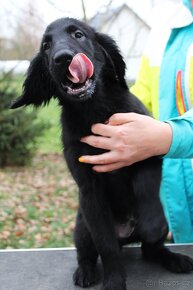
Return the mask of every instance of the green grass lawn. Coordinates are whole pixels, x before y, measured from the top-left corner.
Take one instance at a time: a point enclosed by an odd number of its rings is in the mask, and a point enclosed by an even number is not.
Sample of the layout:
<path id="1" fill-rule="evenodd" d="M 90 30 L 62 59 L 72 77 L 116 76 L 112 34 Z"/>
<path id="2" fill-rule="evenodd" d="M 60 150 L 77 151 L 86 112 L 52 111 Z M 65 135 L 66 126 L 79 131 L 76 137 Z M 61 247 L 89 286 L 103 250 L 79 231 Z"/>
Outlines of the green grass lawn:
<path id="1" fill-rule="evenodd" d="M 73 232 L 76 213 L 78 205 L 77 196 L 77 188 L 68 170 L 61 154 L 49 154 L 38 154 L 33 160 L 32 166 L 24 167 L 7 167 L 0 171 L 0 248 L 25 248 L 68 247 L 73 245 Z"/>
<path id="2" fill-rule="evenodd" d="M 77 209 L 77 188 L 68 170 L 63 157 L 61 144 L 60 109 L 56 100 L 52 100 L 48 106 L 37 109 L 29 108 L 24 108 L 21 110 L 37 110 L 37 122 L 43 123 L 47 124 L 47 128 L 37 140 L 37 153 L 30 166 L 22 167 L 13 167 L 0 168 L 0 248 L 27 248 L 50 247 L 68 247 L 73 245 L 73 233 L 75 217 Z M 22 85 L 23 77 L 18 76 L 11 85 L 16 87 L 16 97 L 20 95 Z"/>
<path id="3" fill-rule="evenodd" d="M 38 109 L 38 118 L 39 122 L 42 122 L 48 124 L 48 129 L 45 130 L 42 136 L 38 138 L 38 152 L 43 153 L 57 153 L 62 152 L 61 137 L 60 115 L 60 108 L 58 105 L 56 100 L 51 100 L 50 104 L 44 107 Z"/>
<path id="4" fill-rule="evenodd" d="M 26 248 L 49 247 L 68 247 L 73 245 L 73 233 L 75 217 L 77 209 L 77 188 L 68 170 L 63 157 L 60 134 L 61 136 L 60 121 L 60 110 L 55 100 L 51 101 L 50 105 L 43 108 L 38 109 L 38 122 L 48 123 L 48 127 L 37 142 L 37 153 L 30 166 L 22 167 L 9 167 L 0 169 L 0 248 Z"/>

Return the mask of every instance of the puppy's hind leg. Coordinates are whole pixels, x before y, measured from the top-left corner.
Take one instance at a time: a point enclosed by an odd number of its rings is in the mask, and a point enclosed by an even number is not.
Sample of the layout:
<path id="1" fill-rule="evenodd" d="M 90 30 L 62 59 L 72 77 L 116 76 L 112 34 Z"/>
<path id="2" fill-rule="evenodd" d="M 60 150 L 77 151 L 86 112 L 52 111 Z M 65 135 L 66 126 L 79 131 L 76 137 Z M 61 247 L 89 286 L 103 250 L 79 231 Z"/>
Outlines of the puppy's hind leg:
<path id="1" fill-rule="evenodd" d="M 156 261 L 162 264 L 163 267 L 172 272 L 177 273 L 187 273 L 193 271 L 193 259 L 185 255 L 184 255 L 177 253 L 171 252 L 168 248 L 163 245 L 163 241 L 153 244 L 143 243 L 142 246 L 142 251 L 144 258 L 149 260 Z"/>
<path id="2" fill-rule="evenodd" d="M 90 234 L 85 224 L 82 216 L 80 212 L 78 212 L 77 217 L 75 230 L 74 237 L 75 244 L 77 249 L 77 253 L 78 267 L 75 272 L 73 276 L 73 280 L 75 285 L 85 288 L 85 287 L 89 287 L 94 284 L 96 279 L 95 274 L 95 269 L 98 256 L 98 254 L 95 247 Z"/>
<path id="3" fill-rule="evenodd" d="M 153 159 L 149 159 L 144 163 L 140 163 L 137 168 L 136 174 L 134 176 L 133 181 L 134 181 L 133 185 L 136 199 L 138 207 L 138 232 L 141 238 L 142 242 L 142 248 L 143 256 L 147 259 L 156 261 L 160 263 L 167 269 L 172 272 L 181 273 L 185 273 L 193 271 L 193 261 L 190 257 L 180 254 L 174 253 L 164 246 L 164 241 L 167 235 L 168 231 L 168 226 L 166 221 L 161 203 L 159 199 L 159 180 L 161 176 L 159 160 Z"/>
<path id="4" fill-rule="evenodd" d="M 153 158 L 137 164 L 134 167 L 135 170 L 133 174 L 133 187 L 135 198 L 136 205 L 137 225 L 137 230 L 141 240 L 149 244 L 154 244 L 158 241 L 162 240 L 168 232 L 168 226 L 159 197 L 160 182 L 161 176 L 161 163 L 157 160 Z"/>

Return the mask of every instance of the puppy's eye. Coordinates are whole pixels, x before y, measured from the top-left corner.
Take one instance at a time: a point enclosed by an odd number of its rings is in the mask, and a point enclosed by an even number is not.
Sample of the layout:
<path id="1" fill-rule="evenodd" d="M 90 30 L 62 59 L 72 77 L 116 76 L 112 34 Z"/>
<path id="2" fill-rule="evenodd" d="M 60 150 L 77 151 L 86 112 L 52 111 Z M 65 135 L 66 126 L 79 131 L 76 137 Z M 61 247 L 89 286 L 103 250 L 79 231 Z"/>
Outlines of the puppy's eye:
<path id="1" fill-rule="evenodd" d="M 50 49 L 51 45 L 51 43 L 49 42 L 44 42 L 42 45 L 43 50 L 45 51 L 49 49 Z"/>
<path id="2" fill-rule="evenodd" d="M 76 31 L 74 34 L 75 38 L 79 39 L 84 37 L 84 34 L 80 31 Z"/>

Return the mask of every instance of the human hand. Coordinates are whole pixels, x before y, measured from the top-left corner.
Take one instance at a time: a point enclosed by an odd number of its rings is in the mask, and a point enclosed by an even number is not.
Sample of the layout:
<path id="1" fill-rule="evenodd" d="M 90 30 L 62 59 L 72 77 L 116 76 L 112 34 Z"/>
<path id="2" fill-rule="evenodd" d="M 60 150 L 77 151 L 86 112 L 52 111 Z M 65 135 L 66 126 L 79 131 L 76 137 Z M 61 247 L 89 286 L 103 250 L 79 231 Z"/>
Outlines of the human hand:
<path id="1" fill-rule="evenodd" d="M 91 129 L 94 134 L 100 135 L 101 136 L 90 135 L 81 139 L 81 141 L 97 148 L 105 149 L 110 151 L 97 155 L 88 155 L 79 157 L 79 161 L 85 163 L 94 164 L 93 169 L 98 172 L 105 172 L 112 171 L 156 155 L 163 155 L 167 153 L 170 147 L 172 139 L 172 127 L 167 123 L 158 121 L 150 117 L 134 113 L 119 113 L 111 116 L 107 124 L 94 124 Z"/>

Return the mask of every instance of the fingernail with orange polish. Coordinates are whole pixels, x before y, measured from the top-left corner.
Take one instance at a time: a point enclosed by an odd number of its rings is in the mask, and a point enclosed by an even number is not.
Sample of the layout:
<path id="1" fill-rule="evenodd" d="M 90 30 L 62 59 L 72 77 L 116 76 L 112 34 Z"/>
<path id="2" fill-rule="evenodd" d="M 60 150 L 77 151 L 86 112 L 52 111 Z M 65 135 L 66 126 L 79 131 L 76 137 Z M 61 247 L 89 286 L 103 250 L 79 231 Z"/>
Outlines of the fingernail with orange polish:
<path id="1" fill-rule="evenodd" d="M 83 156 L 79 157 L 78 161 L 82 163 L 84 163 L 85 162 L 83 157 L 81 157 Z"/>

